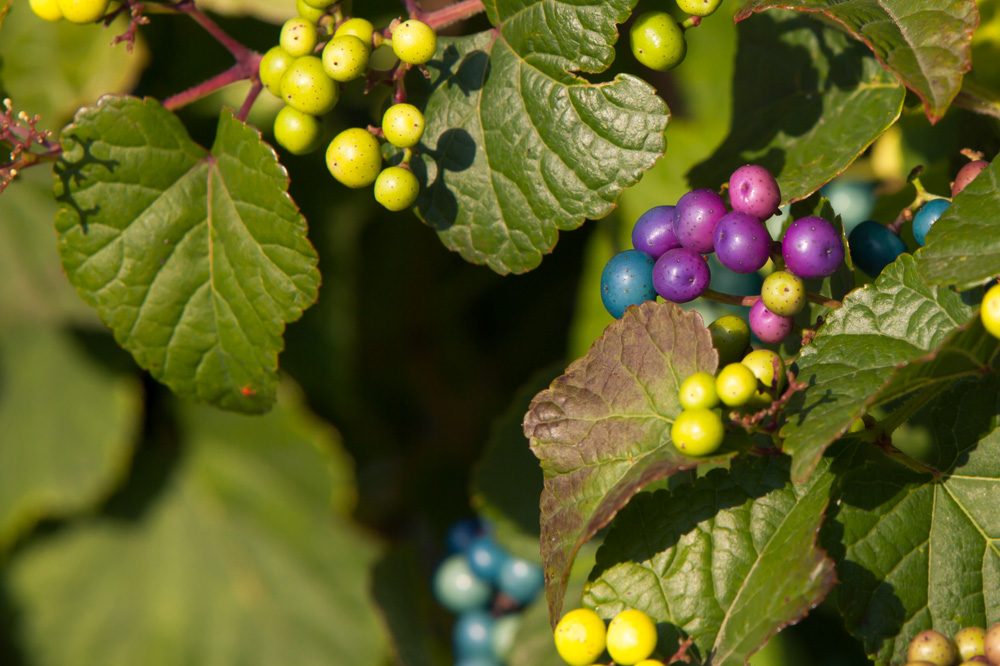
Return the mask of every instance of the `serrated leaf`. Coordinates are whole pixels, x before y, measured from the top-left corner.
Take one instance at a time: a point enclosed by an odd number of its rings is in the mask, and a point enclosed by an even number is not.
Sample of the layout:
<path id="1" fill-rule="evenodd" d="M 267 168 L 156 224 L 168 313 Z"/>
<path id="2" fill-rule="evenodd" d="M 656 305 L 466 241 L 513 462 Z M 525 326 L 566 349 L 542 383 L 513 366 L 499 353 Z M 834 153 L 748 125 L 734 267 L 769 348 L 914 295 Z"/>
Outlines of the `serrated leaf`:
<path id="1" fill-rule="evenodd" d="M 971 67 L 971 39 L 980 18 L 974 0 L 864 0 L 860 2 L 844 2 L 836 0 L 748 0 L 737 16 L 738 22 L 754 13 L 775 8 L 821 13 L 839 23 L 852 35 L 866 44 L 885 68 L 892 72 L 923 100 L 927 117 L 934 123 L 942 117 L 961 87 L 963 75 Z"/>
<path id="2" fill-rule="evenodd" d="M 600 549 L 583 602 L 608 619 L 627 608 L 639 608 L 658 622 L 660 652 L 670 655 L 680 638 L 692 637 L 703 665 L 740 666 L 778 630 L 801 619 L 825 597 L 836 581 L 833 562 L 815 543 L 834 478 L 825 465 L 804 485 L 791 484 L 787 457 L 734 459 L 729 470 L 711 470 L 704 478 L 670 491 L 640 494 L 615 519 Z"/>
<path id="3" fill-rule="evenodd" d="M 307 666 L 385 663 L 387 643 L 369 596 L 370 570 L 377 554 L 375 545 L 332 509 L 330 498 L 351 491 L 351 473 L 331 451 L 339 445 L 326 428 L 318 430 L 300 418 L 304 410 L 295 394 L 283 394 L 281 404 L 267 416 L 251 418 L 188 404 L 178 406 L 178 434 L 164 445 L 151 444 L 138 461 L 129 485 L 104 514 L 70 524 L 57 532 L 30 542 L 11 559 L 5 579 L 7 600 L 19 610 L 17 640 L 38 666 L 159 664 L 165 666 L 244 664 L 254 666 L 293 663 Z"/>
<path id="4" fill-rule="evenodd" d="M 21 326 L 8 326 L 0 336 L 0 552 L 42 518 L 66 516 L 91 507 L 108 495 L 123 475 L 132 453 L 132 439 L 139 429 L 142 414 L 141 387 L 137 377 L 100 357 L 102 337 L 113 350 L 118 350 L 107 336 L 84 337 L 48 326 Z"/>
<path id="5" fill-rule="evenodd" d="M 849 166 L 863 151 L 899 117 L 905 95 L 904 88 L 859 44 L 841 32 L 791 12 L 768 12 L 742 24 L 738 32 L 739 44 L 733 80 L 733 112 L 730 133 L 714 154 L 688 173 L 692 186 L 717 189 L 735 169 L 749 162 L 767 167 L 777 178 L 784 202 L 802 200 Z"/>
<path id="6" fill-rule="evenodd" d="M 1000 274 L 1000 223 L 995 212 L 1000 208 L 1000 161 L 995 160 L 954 198 L 953 203 L 934 224 L 927 236 L 927 246 L 916 254 L 921 276 L 931 284 L 953 285 L 962 290 L 981 284 Z"/>
<path id="7" fill-rule="evenodd" d="M 915 260 L 906 253 L 885 269 L 876 281 L 849 294 L 842 307 L 832 312 L 812 344 L 803 349 L 798 362 L 798 380 L 808 385 L 789 402 L 789 420 L 782 429 L 785 451 L 793 456 L 792 477 L 798 481 L 808 476 L 825 449 L 870 407 L 901 397 L 915 390 L 944 390 L 950 383 L 986 368 L 1000 346 L 986 334 L 977 320 L 967 327 L 973 312 L 954 291 L 927 286 L 917 275 Z"/>
<path id="8" fill-rule="evenodd" d="M 571 364 L 564 374 L 534 398 L 524 420 L 524 431 L 544 471 L 544 487 L 541 498 L 541 553 L 546 576 L 546 596 L 553 625 L 560 616 L 567 577 L 577 550 L 646 484 L 706 461 L 682 456 L 671 442 L 670 427 L 681 410 L 678 398 L 680 382 L 698 370 L 714 373 L 719 359 L 699 314 L 683 312 L 676 304 L 648 302 L 628 309 L 622 319 L 612 322 L 586 355 Z"/>
<path id="9" fill-rule="evenodd" d="M 464 38 L 440 40 L 437 55 L 427 66 L 432 77 L 416 92 L 427 119 L 418 174 L 424 185 L 416 206 L 417 214 L 436 231 L 444 244 L 471 262 L 485 264 L 498 273 L 523 273 L 536 267 L 556 243 L 559 231 L 577 228 L 587 218 L 602 218 L 613 209 L 623 189 L 637 182 L 664 152 L 668 109 L 652 87 L 634 76 L 622 75 L 607 83 L 593 84 L 571 72 L 602 73 L 612 63 L 618 24 L 626 20 L 636 0 L 615 0 L 588 4 L 535 0 L 500 0 L 484 3 L 495 29 Z"/>
<path id="10" fill-rule="evenodd" d="M 833 596 L 849 631 L 862 641 L 864 648 L 880 664 L 903 663 L 910 639 L 918 632 L 931 627 L 950 636 L 964 626 L 988 627 L 1000 620 L 1000 526 L 995 502 L 1000 493 L 1000 434 L 997 430 L 997 415 L 1000 411 L 1000 380 L 995 374 L 958 383 L 916 415 L 909 425 L 929 435 L 933 448 L 930 462 L 945 473 L 939 481 L 891 461 L 874 447 L 863 445 L 844 452 L 838 507 L 824 528 L 822 538 L 838 561 L 838 573 L 842 581 Z"/>
<path id="11" fill-rule="evenodd" d="M 296 320 L 316 299 L 319 281 L 316 253 L 306 237 L 306 223 L 287 193 L 287 176 L 272 149 L 261 141 L 259 133 L 224 110 L 211 154 L 193 142 L 179 120 L 156 101 L 124 97 L 104 97 L 95 107 L 83 108 L 62 135 L 63 154 L 56 166 L 56 196 L 61 206 L 56 220 L 62 264 L 71 283 L 112 329 L 119 344 L 132 353 L 138 364 L 180 395 L 227 409 L 255 413 L 266 411 L 273 404 L 277 380 L 277 359 L 285 323 Z"/>

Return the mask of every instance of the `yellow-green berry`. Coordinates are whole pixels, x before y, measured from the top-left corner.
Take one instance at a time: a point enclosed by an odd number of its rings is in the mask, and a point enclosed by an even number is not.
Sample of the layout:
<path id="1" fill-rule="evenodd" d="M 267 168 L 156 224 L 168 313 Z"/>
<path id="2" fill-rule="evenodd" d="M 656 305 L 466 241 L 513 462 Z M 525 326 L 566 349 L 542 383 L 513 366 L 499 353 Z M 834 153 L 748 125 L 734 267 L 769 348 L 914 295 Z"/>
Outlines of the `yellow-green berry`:
<path id="1" fill-rule="evenodd" d="M 321 59 L 315 56 L 304 56 L 293 61 L 281 79 L 280 88 L 281 96 L 286 104 L 300 111 L 313 115 L 321 115 L 331 110 L 336 104 L 339 98 L 339 86 L 325 73 Z"/>
<path id="2" fill-rule="evenodd" d="M 410 104 L 400 102 L 389 107 L 383 116 L 382 125 L 383 134 L 390 143 L 400 148 L 407 148 L 416 145 L 422 137 L 425 125 L 424 116 L 418 108 Z"/>
<path id="3" fill-rule="evenodd" d="M 718 449 L 724 438 L 724 427 L 720 416 L 714 411 L 707 409 L 689 409 L 683 411 L 677 418 L 671 428 L 671 438 L 676 448 L 681 452 L 690 456 L 697 456 L 710 454 Z"/>
<path id="4" fill-rule="evenodd" d="M 326 13 L 325 9 L 314 7 L 303 0 L 296 0 L 296 8 L 298 16 L 316 25 Z"/>
<path id="5" fill-rule="evenodd" d="M 54 22 L 62 19 L 63 15 L 57 0 L 30 0 L 30 8 L 37 16 L 47 21 Z"/>
<path id="6" fill-rule="evenodd" d="M 300 155 L 312 152 L 320 147 L 322 140 L 322 125 L 316 117 L 302 112 L 288 106 L 286 106 L 280 110 L 275 119 L 274 132 L 277 143 L 293 154 Z"/>
<path id="7" fill-rule="evenodd" d="M 766 388 L 766 390 L 758 390 L 748 403 L 752 407 L 759 408 L 768 406 L 779 396 L 785 385 L 787 379 L 784 364 L 777 354 L 768 350 L 759 350 L 748 353 L 740 363 L 747 366 Z M 774 369 L 776 364 L 779 372 L 775 382 Z"/>
<path id="8" fill-rule="evenodd" d="M 402 62 L 415 65 L 420 65 L 429 61 L 436 51 L 437 45 L 436 33 L 426 24 L 413 18 L 399 24 L 393 31 L 391 39 L 393 51 Z"/>
<path id="9" fill-rule="evenodd" d="M 750 343 L 751 335 L 749 327 L 746 321 L 736 315 L 727 315 L 717 319 L 710 324 L 708 328 L 712 338 L 713 344 L 719 355 L 719 367 L 723 367 L 731 363 L 738 362 L 742 359 Z"/>
<path id="10" fill-rule="evenodd" d="M 280 84 L 282 78 L 295 59 L 279 46 L 274 46 L 265 53 L 260 62 L 259 75 L 261 81 L 268 91 L 277 96 L 281 96 Z"/>
<path id="11" fill-rule="evenodd" d="M 419 193 L 419 182 L 413 173 L 408 169 L 397 166 L 393 166 L 385 169 L 379 174 L 374 184 L 374 194 L 376 201 L 389 210 L 394 212 L 403 210 L 413 205 Z"/>
<path id="12" fill-rule="evenodd" d="M 58 0 L 58 7 L 63 17 L 68 21 L 79 24 L 92 23 L 102 18 L 106 13 L 111 0 Z"/>
<path id="13" fill-rule="evenodd" d="M 372 44 L 372 40 L 374 33 L 374 28 L 370 21 L 360 18 L 352 18 L 345 21 L 338 26 L 334 33 L 334 37 L 349 35 L 357 37 L 370 49 Z"/>
<path id="14" fill-rule="evenodd" d="M 287 20 L 280 31 L 279 45 L 288 53 L 294 57 L 301 57 L 312 53 L 318 41 L 317 27 L 307 19 L 300 17 Z"/>
<path id="15" fill-rule="evenodd" d="M 982 627 L 978 627 L 972 626 L 961 629 L 954 635 L 953 640 L 960 655 L 963 662 L 969 661 L 974 657 L 985 655 L 984 648 L 984 640 L 986 632 Z"/>
<path id="16" fill-rule="evenodd" d="M 358 38 L 352 35 L 343 35 L 329 40 L 322 53 L 322 59 L 324 68 L 327 74 L 337 82 L 346 82 L 352 80 L 362 75 L 367 67 L 370 53 L 368 47 Z"/>
<path id="17" fill-rule="evenodd" d="M 326 160 L 329 171 L 341 183 L 352 188 L 365 187 L 375 182 L 381 169 L 382 157 L 378 140 L 367 130 L 360 128 L 350 128 L 337 135 L 329 145 L 326 154 Z"/>
<path id="18" fill-rule="evenodd" d="M 751 369 L 745 365 L 737 362 L 726 365 L 719 373 L 716 379 L 716 390 L 720 400 L 729 407 L 740 407 L 748 403 L 757 392 L 758 384 L 757 378 Z"/>
<path id="19" fill-rule="evenodd" d="M 806 291 L 804 281 L 799 277 L 788 271 L 775 271 L 766 277 L 761 288 L 761 296 L 765 307 L 774 314 L 784 317 L 790 317 L 800 312 L 806 304 Z"/>
<path id="20" fill-rule="evenodd" d="M 984 327 L 989 333 L 995 337 L 1000 338 L 1000 284 L 992 286 L 986 293 L 981 304 L 981 320 Z"/>
<path id="21" fill-rule="evenodd" d="M 679 390 L 679 399 L 681 406 L 685 409 L 703 408 L 710 409 L 718 405 L 719 399 L 716 388 L 716 381 L 714 376 L 705 372 L 696 372 L 685 379 L 682 383 Z"/>
<path id="22" fill-rule="evenodd" d="M 926 661 L 937 666 L 953 666 L 958 663 L 959 655 L 954 643 L 946 636 L 934 630 L 926 630 L 919 633 L 911 640 L 907 654 L 908 661 Z"/>

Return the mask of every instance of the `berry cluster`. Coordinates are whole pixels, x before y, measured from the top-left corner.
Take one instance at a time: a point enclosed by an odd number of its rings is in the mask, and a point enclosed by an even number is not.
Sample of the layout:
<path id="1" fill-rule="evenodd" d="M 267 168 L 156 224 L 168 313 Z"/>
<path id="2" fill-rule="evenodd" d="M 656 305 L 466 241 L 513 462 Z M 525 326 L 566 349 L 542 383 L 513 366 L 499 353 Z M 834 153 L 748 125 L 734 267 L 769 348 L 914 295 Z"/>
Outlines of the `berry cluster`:
<path id="1" fill-rule="evenodd" d="M 663 666 L 663 662 L 650 658 L 656 648 L 657 636 L 655 623 L 648 615 L 638 609 L 628 609 L 615 616 L 606 627 L 603 619 L 592 610 L 585 608 L 580 608 L 568 612 L 561 618 L 555 629 L 554 638 L 557 651 L 564 661 L 571 666 L 591 666 L 605 651 L 617 666 Z"/>
<path id="2" fill-rule="evenodd" d="M 907 654 L 907 666 L 975 666 L 986 664 L 993 666 L 1000 666 L 1000 624 L 996 624 L 987 631 L 980 627 L 967 627 L 960 630 L 950 639 L 942 633 L 932 630 L 926 630 L 917 634 L 909 644 Z"/>
<path id="3" fill-rule="evenodd" d="M 275 118 L 274 133 L 277 143 L 293 154 L 302 155 L 316 150 L 323 144 L 323 129 L 319 117 L 333 109 L 339 100 L 341 86 L 366 74 L 372 49 L 388 41 L 400 62 L 407 66 L 424 64 L 433 56 L 437 44 L 435 32 L 426 24 L 414 19 L 392 23 L 389 39 L 376 31 L 369 21 L 359 18 L 344 19 L 336 0 L 297 0 L 299 16 L 288 21 L 282 26 L 278 45 L 268 50 L 261 60 L 259 74 L 262 84 L 287 104 Z M 333 177 L 351 189 L 374 185 L 375 199 L 389 210 L 400 211 L 413 205 L 419 192 L 419 184 L 409 165 L 413 148 L 422 138 L 425 117 L 415 106 L 401 102 L 391 105 L 385 112 L 380 130 L 350 128 L 341 132 L 329 143 L 326 153 L 326 164 Z M 380 137 L 403 151 L 402 162 L 384 169 Z"/>
<path id="4" fill-rule="evenodd" d="M 719 403 L 731 409 L 759 410 L 767 407 L 779 396 L 787 381 L 785 367 L 779 355 L 769 350 L 758 350 L 743 354 L 741 360 L 723 364 L 716 376 L 703 372 L 692 374 L 682 382 L 679 392 L 679 400 L 683 409 L 671 428 L 671 438 L 676 448 L 682 453 L 689 456 L 710 455 L 721 446 L 726 432 Z M 727 316 L 716 321 L 709 327 L 721 358 L 731 359 L 735 349 L 747 349 L 750 339 L 750 331 L 739 317 Z"/>
<path id="5" fill-rule="evenodd" d="M 632 240 L 634 249 L 618 254 L 609 261 L 602 275 L 601 288 L 604 305 L 615 318 L 621 317 L 628 306 L 660 297 L 678 303 L 688 302 L 703 294 L 709 285 L 711 272 L 704 256 L 714 252 L 722 265 L 736 273 L 747 274 L 761 270 L 777 249 L 763 221 L 777 213 L 781 197 L 777 181 L 764 167 L 747 164 L 733 172 L 727 187 L 731 211 L 720 194 L 708 189 L 697 189 L 684 194 L 674 206 L 657 206 L 640 216 L 633 229 Z M 773 257 L 786 268 L 773 272 L 764 282 L 760 299 L 754 302 L 749 317 L 751 330 L 765 343 L 779 343 L 793 330 L 793 316 L 803 309 L 807 298 L 803 279 L 829 277 L 844 262 L 845 248 L 841 234 L 830 222 L 818 217 L 804 217 L 792 222 L 785 231 L 780 244 L 780 256 Z"/>
<path id="6" fill-rule="evenodd" d="M 678 9 L 691 16 L 681 24 L 668 13 L 661 11 L 647 12 L 637 17 L 630 30 L 630 45 L 634 57 L 645 66 L 658 71 L 667 71 L 679 65 L 686 57 L 686 41 L 683 30 L 698 25 L 701 19 L 715 13 L 722 0 L 677 0 Z"/>
<path id="7" fill-rule="evenodd" d="M 451 555 L 441 562 L 434 575 L 433 586 L 435 597 L 446 608 L 458 616 L 453 627 L 453 649 L 456 666 L 500 666 L 508 657 L 521 621 L 518 611 L 537 597 L 545 583 L 542 569 L 535 563 L 513 555 L 504 550 L 477 520 L 463 520 L 452 526 L 447 537 Z"/>
<path id="8" fill-rule="evenodd" d="M 30 0 L 30 7 L 37 16 L 47 21 L 54 22 L 64 19 L 72 23 L 81 24 L 93 23 L 106 16 L 111 0 Z"/>

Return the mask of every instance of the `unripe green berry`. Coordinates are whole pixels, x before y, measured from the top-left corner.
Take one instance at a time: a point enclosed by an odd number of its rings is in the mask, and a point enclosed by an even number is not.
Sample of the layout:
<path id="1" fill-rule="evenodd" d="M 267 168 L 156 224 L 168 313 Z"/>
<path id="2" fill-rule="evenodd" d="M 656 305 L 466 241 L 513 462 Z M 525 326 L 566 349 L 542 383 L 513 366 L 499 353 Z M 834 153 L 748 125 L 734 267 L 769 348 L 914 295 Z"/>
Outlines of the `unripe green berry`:
<path id="1" fill-rule="evenodd" d="M 374 194 L 376 201 L 389 210 L 395 212 L 403 210 L 413 205 L 419 193 L 419 183 L 415 175 L 408 169 L 396 165 L 385 169 L 379 174 L 374 184 Z"/>
<path id="2" fill-rule="evenodd" d="M 293 154 L 300 155 L 312 152 L 320 147 L 322 140 L 322 125 L 316 117 L 301 112 L 289 106 L 286 106 L 280 110 L 275 119 L 274 128 L 274 133 L 277 143 Z"/>
<path id="3" fill-rule="evenodd" d="M 800 312 L 806 304 L 806 292 L 804 282 L 801 278 L 788 271 L 775 271 L 766 277 L 762 285 L 761 294 L 765 307 L 774 314 L 785 317 L 791 317 Z"/>
<path id="4" fill-rule="evenodd" d="M 410 104 L 402 103 L 391 105 L 384 114 L 382 122 L 382 128 L 385 138 L 393 145 L 400 148 L 407 148 L 416 145 L 421 139 L 425 125 L 424 116 L 418 108 Z"/>
<path id="5" fill-rule="evenodd" d="M 58 0 L 58 6 L 63 18 L 72 23 L 81 24 L 92 23 L 102 18 L 106 13 L 111 0 Z"/>
<path id="6" fill-rule="evenodd" d="M 554 631 L 554 639 L 557 651 L 562 659 L 570 666 L 590 666 L 606 648 L 606 628 L 603 620 L 592 609 L 580 608 L 568 612 L 561 618 Z"/>
<path id="7" fill-rule="evenodd" d="M 708 16 L 715 12 L 720 5 L 722 0 L 676 0 L 678 6 L 681 11 L 687 14 L 695 16 L 704 17 Z"/>
<path id="8" fill-rule="evenodd" d="M 638 61 L 645 66 L 658 71 L 666 71 L 675 67 L 682 62 L 686 54 L 686 41 L 682 30 L 673 17 L 665 12 L 656 11 L 645 13 L 638 17 L 630 30 L 630 43 L 633 54 Z"/>
<path id="9" fill-rule="evenodd" d="M 636 609 L 629 609 L 618 614 L 609 624 L 607 632 L 607 651 L 616 664 L 623 666 L 631 666 L 649 657 L 655 649 L 657 642 L 657 635 L 655 623 L 646 613 Z"/>
<path id="10" fill-rule="evenodd" d="M 367 130 L 360 128 L 350 128 L 337 135 L 329 145 L 326 154 L 326 160 L 329 171 L 341 183 L 352 188 L 365 187 L 375 182 L 381 169 L 382 157 L 378 140 Z"/>
<path id="11" fill-rule="evenodd" d="M 282 78 L 295 59 L 286 52 L 279 46 L 274 46 L 265 53 L 260 62 L 259 75 L 261 81 L 268 91 L 280 98 L 281 94 L 280 86 Z"/>
<path id="12" fill-rule="evenodd" d="M 52 22 L 58 21 L 62 19 L 63 15 L 57 0 L 30 0 L 30 8 L 36 15 L 44 20 Z"/>
<path id="13" fill-rule="evenodd" d="M 708 327 L 713 343 L 719 355 L 719 368 L 732 363 L 739 362 L 744 356 L 751 339 L 751 332 L 746 321 L 736 315 L 726 315 L 712 322 Z"/>
<path id="14" fill-rule="evenodd" d="M 367 20 L 360 18 L 352 18 L 345 21 L 337 27 L 334 33 L 334 37 L 338 37 L 346 35 L 354 36 L 361 40 L 370 50 L 374 31 L 373 25 Z"/>
<path id="15" fill-rule="evenodd" d="M 714 411 L 707 409 L 689 409 L 682 412 L 677 418 L 671 428 L 671 438 L 676 448 L 685 455 L 696 456 L 711 454 L 721 446 L 724 436 L 724 427 L 720 416 Z"/>
<path id="16" fill-rule="evenodd" d="M 313 7 L 303 0 L 296 0 L 296 8 L 298 16 L 316 25 L 326 13 L 325 9 Z"/>
<path id="17" fill-rule="evenodd" d="M 704 372 L 696 372 L 685 379 L 682 383 L 679 390 L 679 398 L 681 406 L 685 409 L 705 408 L 710 409 L 718 405 L 719 399 L 716 388 L 716 379 L 711 374 Z"/>
<path id="18" fill-rule="evenodd" d="M 337 82 L 346 82 L 361 76 L 367 68 L 370 52 L 368 47 L 358 38 L 352 35 L 343 35 L 329 40 L 322 53 L 322 60 L 325 72 Z"/>
<path id="19" fill-rule="evenodd" d="M 747 366 L 766 388 L 766 390 L 758 390 L 748 403 L 751 407 L 760 408 L 770 405 L 783 391 L 787 378 L 784 364 L 776 353 L 768 350 L 757 350 L 745 356 L 741 363 Z M 774 375 L 774 365 L 778 366 L 778 376 L 776 382 Z"/>
<path id="20" fill-rule="evenodd" d="M 305 18 L 297 17 L 286 21 L 281 30 L 279 44 L 288 54 L 294 57 L 301 57 L 312 53 L 318 41 L 318 35 L 316 26 Z"/>
<path id="21" fill-rule="evenodd" d="M 303 56 L 292 63 L 282 77 L 280 87 L 281 96 L 286 104 L 304 113 L 318 116 L 330 111 L 336 104 L 339 98 L 339 86 L 325 73 L 321 59 L 314 56 Z"/>
<path id="22" fill-rule="evenodd" d="M 966 627 L 958 631 L 954 636 L 954 642 L 963 662 L 969 661 L 976 656 L 984 656 L 984 640 L 986 632 L 982 627 L 976 627 Z"/>
<path id="23" fill-rule="evenodd" d="M 415 65 L 421 65 L 429 61 L 436 51 L 437 45 L 437 39 L 433 29 L 423 22 L 413 19 L 399 23 L 393 31 L 391 39 L 393 51 L 402 62 Z"/>
<path id="24" fill-rule="evenodd" d="M 926 630 L 917 634 L 910 643 L 907 655 L 908 661 L 926 661 L 939 666 L 953 666 L 958 663 L 959 655 L 955 646 L 948 637 L 934 630 Z"/>
<path id="25" fill-rule="evenodd" d="M 716 390 L 720 400 L 729 407 L 740 407 L 748 403 L 757 394 L 758 384 L 757 378 L 749 367 L 737 362 L 728 364 L 721 370 L 716 378 Z"/>

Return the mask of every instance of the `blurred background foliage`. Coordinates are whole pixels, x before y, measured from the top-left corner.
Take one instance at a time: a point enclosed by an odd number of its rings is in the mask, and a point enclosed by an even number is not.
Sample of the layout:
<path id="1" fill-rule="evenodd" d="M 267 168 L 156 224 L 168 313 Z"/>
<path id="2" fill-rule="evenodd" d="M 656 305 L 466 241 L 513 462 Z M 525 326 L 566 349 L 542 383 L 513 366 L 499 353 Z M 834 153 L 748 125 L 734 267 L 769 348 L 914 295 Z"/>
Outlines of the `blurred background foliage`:
<path id="1" fill-rule="evenodd" d="M 291 177 L 290 192 L 307 218 L 323 276 L 319 300 L 287 333 L 281 363 L 286 379 L 277 408 L 266 417 L 235 416 L 180 402 L 140 372 L 64 279 L 56 256 L 50 176 L 43 167 L 28 171 L 0 197 L 0 664 L 7 666 L 110 666 L 142 664 L 449 664 L 450 616 L 431 599 L 430 577 L 445 552 L 445 533 L 454 521 L 477 512 L 492 522 L 498 541 L 517 555 L 537 559 L 539 470 L 519 427 L 530 397 L 585 351 L 611 320 L 601 304 L 597 284 L 606 259 L 630 245 L 630 225 L 650 206 L 674 203 L 687 189 L 686 174 L 723 140 L 731 124 L 732 74 L 737 53 L 736 0 L 730 0 L 691 34 L 684 64 L 666 75 L 640 70 L 622 40 L 613 72 L 630 71 L 650 80 L 671 107 L 667 156 L 625 195 L 616 213 L 562 236 L 556 251 L 529 275 L 502 277 L 450 254 L 411 213 L 391 214 L 376 205 L 369 190 L 349 191 L 332 181 L 319 156 L 280 156 Z M 43 126 L 56 130 L 104 92 L 128 92 L 162 99 L 229 66 L 229 55 L 192 22 L 181 17 L 155 15 L 131 55 L 107 42 L 122 29 L 43 23 L 31 14 L 26 0 L 16 0 L 0 31 L 0 90 L 20 110 L 41 115 Z M 996 127 L 956 109 L 934 128 L 909 100 L 902 119 L 827 190 L 839 214 L 888 222 L 910 200 L 903 178 L 916 165 L 924 165 L 924 185 L 943 195 L 966 147 L 995 152 L 996 145 L 975 145 L 973 137 L 996 136 Z M 755 665 L 864 663 L 864 656 L 824 607 L 782 634 L 753 659 Z M 292 0 L 204 0 L 226 30 L 259 52 L 277 43 L 277 23 L 295 13 Z M 1000 1 L 984 0 L 974 48 L 974 74 L 1000 89 Z M 557 664 L 544 606 L 538 601 L 526 611 L 510 664 Z M 196 140 L 210 146 L 220 105 L 239 106 L 247 86 L 234 86 L 179 113 Z M 378 120 L 386 90 L 364 97 L 354 85 L 326 120 L 330 133 Z M 373 0 L 355 5 L 379 27 L 402 13 L 398 0 Z M 714 289 L 751 294 L 761 276 L 735 276 L 713 268 Z M 264 94 L 249 117 L 267 139 L 280 102 Z M 585 553 L 574 577 L 577 600 L 589 569 Z M 721 305 L 698 305 L 707 322 L 725 312 Z M 482 16 L 451 32 L 485 29 Z M 660 8 L 663 3 L 641 0 L 637 10 Z"/>

